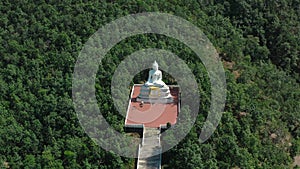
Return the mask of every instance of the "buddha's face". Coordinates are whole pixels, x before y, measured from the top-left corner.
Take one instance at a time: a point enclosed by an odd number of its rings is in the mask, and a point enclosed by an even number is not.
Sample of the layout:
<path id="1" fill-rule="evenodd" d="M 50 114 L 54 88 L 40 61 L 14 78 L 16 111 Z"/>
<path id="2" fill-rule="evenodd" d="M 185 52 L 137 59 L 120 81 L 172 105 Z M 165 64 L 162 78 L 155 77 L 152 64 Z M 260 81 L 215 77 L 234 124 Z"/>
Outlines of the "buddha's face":
<path id="1" fill-rule="evenodd" d="M 154 64 L 153 64 L 152 68 L 154 69 L 152 70 L 156 70 L 154 71 L 158 70 L 158 65 Z"/>

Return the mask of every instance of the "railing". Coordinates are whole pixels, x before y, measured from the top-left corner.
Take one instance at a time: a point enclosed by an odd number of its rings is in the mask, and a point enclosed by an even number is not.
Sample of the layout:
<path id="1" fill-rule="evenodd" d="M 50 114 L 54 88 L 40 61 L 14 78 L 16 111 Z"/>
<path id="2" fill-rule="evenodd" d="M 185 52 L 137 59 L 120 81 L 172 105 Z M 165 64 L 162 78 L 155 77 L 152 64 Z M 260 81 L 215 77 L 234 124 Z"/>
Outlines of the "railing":
<path id="1" fill-rule="evenodd" d="M 162 148 L 160 148 L 160 159 L 158 165 L 158 169 L 161 169 L 161 165 L 162 155 Z"/>
<path id="2" fill-rule="evenodd" d="M 160 152 L 159 154 L 160 158 L 158 165 L 158 169 L 161 169 L 161 165 L 162 155 L 162 150 L 161 143 L 160 139 L 162 130 L 162 125 L 160 125 L 159 130 L 160 132 L 158 136 L 159 137 L 158 140 L 159 140 Z"/>
<path id="3" fill-rule="evenodd" d="M 128 114 L 129 110 L 132 97 L 133 96 L 134 88 L 135 85 L 134 84 L 132 90 L 131 88 L 131 93 L 129 99 L 128 100 L 128 104 L 127 108 L 125 122 L 125 126 L 127 124 Z"/>
<path id="4" fill-rule="evenodd" d="M 144 141 L 145 131 L 145 126 L 143 124 L 143 130 L 142 143 L 142 147 L 144 145 Z"/>
<path id="5" fill-rule="evenodd" d="M 141 144 L 139 144 L 138 155 L 137 168 L 138 169 L 139 169 L 139 158 L 140 154 Z"/>
<path id="6" fill-rule="evenodd" d="M 139 169 L 140 153 L 141 148 L 144 144 L 144 137 L 145 131 L 145 127 L 142 123 L 141 127 L 142 125 L 143 132 L 142 141 L 140 145 L 139 143 L 138 155 L 137 168 L 138 169 Z"/>
<path id="7" fill-rule="evenodd" d="M 161 146 L 161 144 L 160 139 L 163 126 L 164 125 L 160 125 L 159 129 L 160 133 L 158 136 L 159 138 L 159 146 Z"/>

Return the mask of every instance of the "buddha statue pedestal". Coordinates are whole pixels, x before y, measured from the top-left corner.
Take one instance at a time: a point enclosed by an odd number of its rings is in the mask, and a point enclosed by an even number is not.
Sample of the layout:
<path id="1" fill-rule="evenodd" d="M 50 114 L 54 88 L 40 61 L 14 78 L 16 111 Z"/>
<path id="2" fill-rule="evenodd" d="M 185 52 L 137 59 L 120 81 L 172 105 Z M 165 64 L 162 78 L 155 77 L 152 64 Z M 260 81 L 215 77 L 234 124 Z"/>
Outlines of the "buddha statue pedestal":
<path id="1" fill-rule="evenodd" d="M 142 101 L 146 103 L 146 102 L 155 103 L 169 103 L 173 102 L 173 98 L 168 87 L 166 86 L 162 87 L 150 86 L 143 85 L 141 88 L 139 96 L 137 97 L 137 101 Z"/>

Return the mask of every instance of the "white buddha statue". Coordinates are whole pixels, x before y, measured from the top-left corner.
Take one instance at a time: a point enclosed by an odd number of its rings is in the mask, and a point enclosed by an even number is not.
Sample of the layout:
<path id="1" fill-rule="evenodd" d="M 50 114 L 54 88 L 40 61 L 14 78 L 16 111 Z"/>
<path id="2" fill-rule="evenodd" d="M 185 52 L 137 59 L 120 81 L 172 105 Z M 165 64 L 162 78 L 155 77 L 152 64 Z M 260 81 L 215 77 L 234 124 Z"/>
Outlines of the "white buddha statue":
<path id="1" fill-rule="evenodd" d="M 139 101 L 148 102 L 158 100 L 156 101 L 168 102 L 172 102 L 173 100 L 173 98 L 171 94 L 170 93 L 169 87 L 162 81 L 162 73 L 159 69 L 158 71 L 158 65 L 156 61 L 155 61 L 152 66 L 152 70 L 149 71 L 149 75 L 148 80 L 141 88 L 140 93 L 137 99 Z"/>
<path id="2" fill-rule="evenodd" d="M 159 69 L 158 71 L 158 65 L 156 61 L 155 61 L 152 66 L 153 69 L 149 71 L 149 75 L 148 80 L 145 84 L 147 86 L 154 86 L 162 88 L 163 87 L 168 87 L 162 80 L 162 73 Z"/>

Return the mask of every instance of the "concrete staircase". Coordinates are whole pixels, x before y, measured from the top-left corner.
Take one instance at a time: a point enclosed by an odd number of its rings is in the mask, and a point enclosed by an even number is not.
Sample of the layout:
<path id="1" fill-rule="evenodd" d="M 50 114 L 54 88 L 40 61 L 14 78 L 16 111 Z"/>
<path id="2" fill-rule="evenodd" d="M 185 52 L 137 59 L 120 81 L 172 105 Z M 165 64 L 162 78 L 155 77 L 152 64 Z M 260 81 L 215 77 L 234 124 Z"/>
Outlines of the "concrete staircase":
<path id="1" fill-rule="evenodd" d="M 154 128 L 150 128 L 146 127 L 144 128 L 143 137 L 143 141 L 141 145 L 140 144 L 138 160 L 137 169 L 160 169 L 161 167 L 161 153 L 162 149 L 160 143 L 160 129 Z"/>

